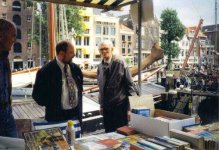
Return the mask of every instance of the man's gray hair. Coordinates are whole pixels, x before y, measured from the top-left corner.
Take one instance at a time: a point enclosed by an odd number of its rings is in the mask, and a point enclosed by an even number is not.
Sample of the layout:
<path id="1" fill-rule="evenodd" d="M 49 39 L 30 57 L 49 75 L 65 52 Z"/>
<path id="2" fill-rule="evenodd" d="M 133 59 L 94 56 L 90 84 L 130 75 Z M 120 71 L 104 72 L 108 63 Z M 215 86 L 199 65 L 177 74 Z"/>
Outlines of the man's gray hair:
<path id="1" fill-rule="evenodd" d="M 7 33 L 13 26 L 16 30 L 16 27 L 14 23 L 8 20 L 4 19 L 0 19 L 0 31 L 5 33 L 6 32 Z"/>
<path id="2" fill-rule="evenodd" d="M 101 45 L 106 45 L 110 48 L 113 48 L 113 44 L 112 41 L 108 40 L 103 40 L 105 41 L 101 41 L 98 46 L 98 51 L 101 47 Z"/>

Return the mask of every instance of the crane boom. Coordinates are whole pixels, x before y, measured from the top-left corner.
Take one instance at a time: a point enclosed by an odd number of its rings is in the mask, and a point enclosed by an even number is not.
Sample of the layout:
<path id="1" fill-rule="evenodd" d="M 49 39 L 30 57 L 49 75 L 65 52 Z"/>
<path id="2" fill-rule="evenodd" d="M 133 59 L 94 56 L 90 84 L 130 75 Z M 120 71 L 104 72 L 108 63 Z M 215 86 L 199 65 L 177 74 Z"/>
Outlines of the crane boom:
<path id="1" fill-rule="evenodd" d="M 194 46 L 194 44 L 200 29 L 201 29 L 201 26 L 203 22 L 203 19 L 200 19 L 198 26 L 196 29 L 195 33 L 190 46 L 189 49 L 188 53 L 186 54 L 186 58 L 185 59 L 182 67 L 180 71 L 180 76 L 181 76 L 187 64 L 188 60 L 190 56 L 190 54 Z"/>

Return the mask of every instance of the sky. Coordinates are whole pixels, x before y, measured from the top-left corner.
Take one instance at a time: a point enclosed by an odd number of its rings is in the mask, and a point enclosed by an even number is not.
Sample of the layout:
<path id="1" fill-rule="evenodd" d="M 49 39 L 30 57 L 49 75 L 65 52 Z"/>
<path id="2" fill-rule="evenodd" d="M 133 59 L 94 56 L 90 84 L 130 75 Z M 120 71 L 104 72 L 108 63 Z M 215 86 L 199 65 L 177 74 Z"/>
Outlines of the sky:
<path id="1" fill-rule="evenodd" d="M 190 26 L 197 26 L 201 17 L 202 18 L 204 19 L 203 25 L 211 25 L 215 24 L 215 0 L 153 0 L 154 6 L 154 13 L 157 18 L 160 18 L 160 16 L 163 10 L 167 8 L 171 8 L 176 10 L 179 18 L 185 26 L 189 27 Z M 218 16 L 217 22 L 219 23 L 219 0 L 217 0 Z M 129 13 L 129 7 L 125 7 L 127 8 L 124 8 L 124 12 L 121 14 L 125 14 Z"/>

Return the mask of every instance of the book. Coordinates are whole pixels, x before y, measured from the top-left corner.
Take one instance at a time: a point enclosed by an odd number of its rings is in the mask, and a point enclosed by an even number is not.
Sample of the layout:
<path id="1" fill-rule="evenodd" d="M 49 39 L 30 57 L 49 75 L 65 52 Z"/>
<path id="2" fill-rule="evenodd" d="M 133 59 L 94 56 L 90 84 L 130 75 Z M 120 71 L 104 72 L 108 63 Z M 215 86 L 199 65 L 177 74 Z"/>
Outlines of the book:
<path id="1" fill-rule="evenodd" d="M 135 114 L 141 115 L 146 117 L 150 117 L 150 109 L 147 107 L 139 107 L 137 108 L 133 108 L 131 112 Z"/>
<path id="2" fill-rule="evenodd" d="M 202 126 L 199 124 L 194 124 L 192 125 L 184 126 L 183 129 L 183 131 L 187 132 L 196 131 L 198 130 L 199 131 L 203 130 L 201 131 L 207 131 L 208 129 L 208 127 L 206 126 Z"/>
<path id="3" fill-rule="evenodd" d="M 151 148 L 150 148 L 139 143 L 133 143 L 131 144 L 130 145 L 130 150 L 155 150 Z"/>
<path id="4" fill-rule="evenodd" d="M 118 134 L 119 133 L 125 135 L 132 135 L 136 133 L 136 132 L 133 128 L 126 126 L 124 126 L 117 129 Z"/>
<path id="5" fill-rule="evenodd" d="M 139 143 L 150 148 L 158 150 L 167 150 L 167 148 L 163 146 L 155 144 L 155 143 L 150 142 L 146 140 L 139 140 L 138 143 Z"/>
<path id="6" fill-rule="evenodd" d="M 121 144 L 122 143 L 113 139 L 103 139 L 105 140 L 100 140 L 96 142 L 99 143 L 103 145 L 107 146 L 107 148 L 111 148 L 114 149 L 120 147 Z"/>
<path id="7" fill-rule="evenodd" d="M 70 147 L 67 142 L 62 132 L 59 128 L 47 128 L 49 129 L 45 129 L 28 132 L 24 133 L 24 137 L 28 148 L 31 150 L 42 150 L 40 149 L 47 150 L 53 149 L 62 150 L 66 150 L 70 149 Z"/>
<path id="8" fill-rule="evenodd" d="M 101 140 L 108 139 L 112 139 L 116 140 L 121 139 L 127 137 L 123 135 L 118 133 L 112 132 L 109 133 L 99 134 L 95 136 Z"/>
<path id="9" fill-rule="evenodd" d="M 153 138 L 148 138 L 147 140 L 156 144 L 166 147 L 167 149 L 176 150 L 177 150 L 177 146 L 174 145 L 163 141 L 157 140 Z"/>

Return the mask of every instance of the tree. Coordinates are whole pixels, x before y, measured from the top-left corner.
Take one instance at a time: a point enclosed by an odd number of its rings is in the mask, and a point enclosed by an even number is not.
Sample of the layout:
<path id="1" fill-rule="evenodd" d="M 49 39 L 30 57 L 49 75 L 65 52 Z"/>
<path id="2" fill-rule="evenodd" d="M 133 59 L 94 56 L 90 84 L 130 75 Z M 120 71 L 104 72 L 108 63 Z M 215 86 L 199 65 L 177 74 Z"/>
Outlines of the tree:
<path id="1" fill-rule="evenodd" d="M 48 4 L 46 3 L 41 3 L 37 6 L 35 6 L 34 18 L 35 20 L 34 26 L 35 24 L 34 30 L 33 41 L 37 44 L 39 44 L 40 28 L 39 30 L 40 22 L 40 17 L 41 19 L 41 26 L 42 32 L 41 30 L 42 44 L 42 56 L 40 57 L 45 57 L 46 60 L 48 60 L 48 51 L 49 43 L 48 38 L 49 40 L 48 33 L 48 27 L 49 29 L 48 22 Z M 82 24 L 82 18 L 79 13 L 80 7 L 69 6 L 65 5 L 66 9 L 67 22 L 68 26 L 68 31 L 71 31 L 72 28 L 74 28 L 76 34 L 80 34 L 83 33 Z M 34 2 L 29 0 L 27 2 L 30 4 Z M 42 10 L 36 10 L 40 8 Z M 34 6 L 33 3 L 32 6 Z M 40 14 L 41 12 L 41 16 Z"/>
<path id="2" fill-rule="evenodd" d="M 66 12 L 67 20 L 68 30 L 71 31 L 72 29 L 73 28 L 75 32 L 75 34 L 82 34 L 84 30 L 83 29 L 83 24 L 82 17 L 80 15 L 80 9 L 82 8 L 74 6 L 66 5 Z"/>
<path id="3" fill-rule="evenodd" d="M 162 12 L 161 17 L 162 21 L 161 22 L 161 30 L 163 30 L 163 32 L 161 35 L 161 48 L 164 49 L 164 54 L 168 56 L 167 68 L 170 69 L 172 60 L 171 59 L 175 57 L 179 54 L 180 50 L 177 41 L 180 41 L 183 37 L 185 32 L 185 28 L 184 26 L 178 18 L 176 10 L 170 9 L 166 9 Z"/>

